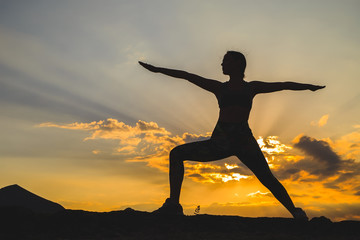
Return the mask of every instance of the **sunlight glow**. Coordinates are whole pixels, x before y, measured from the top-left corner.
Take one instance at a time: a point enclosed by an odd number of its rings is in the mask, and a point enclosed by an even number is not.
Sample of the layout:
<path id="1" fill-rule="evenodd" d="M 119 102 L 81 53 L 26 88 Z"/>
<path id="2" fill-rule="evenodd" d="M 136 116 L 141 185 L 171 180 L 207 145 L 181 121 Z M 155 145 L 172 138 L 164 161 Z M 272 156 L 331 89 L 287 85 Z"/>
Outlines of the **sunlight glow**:
<path id="1" fill-rule="evenodd" d="M 268 154 L 278 154 L 283 153 L 287 150 L 285 149 L 290 149 L 293 148 L 284 144 L 281 144 L 279 140 L 276 139 L 279 137 L 275 136 L 269 136 L 265 139 L 262 137 L 260 135 L 257 141 L 262 151 Z"/>
<path id="2" fill-rule="evenodd" d="M 215 177 L 220 179 L 224 182 L 227 182 L 232 180 L 236 181 L 240 181 L 242 179 L 246 179 L 250 177 L 248 176 L 242 175 L 238 173 L 232 173 L 231 175 L 225 174 L 214 174 Z"/>
<path id="3" fill-rule="evenodd" d="M 232 165 L 225 163 L 225 167 L 230 170 L 232 169 L 239 168 L 236 164 L 232 164 Z"/>
<path id="4" fill-rule="evenodd" d="M 273 195 L 269 192 L 266 192 L 264 193 L 259 190 L 253 193 L 247 194 L 248 197 L 260 197 L 271 196 Z"/>

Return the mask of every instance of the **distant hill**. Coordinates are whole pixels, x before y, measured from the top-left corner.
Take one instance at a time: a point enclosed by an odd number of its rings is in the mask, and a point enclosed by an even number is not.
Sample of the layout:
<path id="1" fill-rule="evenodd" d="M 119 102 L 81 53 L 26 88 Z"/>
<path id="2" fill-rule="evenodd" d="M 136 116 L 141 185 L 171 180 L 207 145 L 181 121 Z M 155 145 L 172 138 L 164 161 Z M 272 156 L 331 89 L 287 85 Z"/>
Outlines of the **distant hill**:
<path id="1" fill-rule="evenodd" d="M 350 221 L 332 222 L 324 217 L 313 218 L 309 222 L 286 218 L 249 218 L 237 216 L 220 216 L 201 214 L 190 216 L 165 216 L 134 210 L 130 208 L 121 211 L 103 212 L 91 212 L 79 210 L 67 210 L 60 205 L 38 196 L 17 185 L 12 185 L 0 189 L 0 239 L 70 239 L 87 239 L 91 240 L 108 239 L 136 240 L 140 239 L 149 240 L 169 240 L 203 239 L 210 240 L 231 239 L 272 240 L 301 240 L 305 239 L 314 240 L 360 240 L 360 221 Z"/>
<path id="2" fill-rule="evenodd" d="M 11 185 L 0 189 L 0 207 L 18 207 L 27 209 L 32 211 L 36 213 L 54 213 L 65 210 L 65 208 L 59 204 L 48 200 L 41 197 L 15 184 L 16 185 Z"/>
<path id="3" fill-rule="evenodd" d="M 234 216 L 197 215 L 189 216 L 164 216 L 128 209 L 122 211 L 104 212 L 90 212 L 78 210 L 66 210 L 53 214 L 41 214 L 18 211 L 8 208 L 0 209 L 0 219 L 7 219 L 0 226 L 0 239 L 45 239 L 60 239 L 77 240 L 81 239 L 92 240 L 104 239 L 139 240 L 190 240 L 195 239 L 218 240 L 224 239 L 229 240 L 241 239 L 254 240 L 352 240 L 360 240 L 360 221 L 352 221 L 332 222 L 324 217 L 314 218 L 308 222 L 285 218 L 249 218 Z"/>

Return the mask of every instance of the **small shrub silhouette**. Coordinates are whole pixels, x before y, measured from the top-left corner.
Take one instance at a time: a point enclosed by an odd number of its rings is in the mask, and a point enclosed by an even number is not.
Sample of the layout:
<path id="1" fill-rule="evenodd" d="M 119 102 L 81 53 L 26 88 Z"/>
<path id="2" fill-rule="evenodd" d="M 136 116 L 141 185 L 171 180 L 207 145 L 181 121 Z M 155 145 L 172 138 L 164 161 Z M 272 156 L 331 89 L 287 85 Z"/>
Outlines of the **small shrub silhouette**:
<path id="1" fill-rule="evenodd" d="M 194 213 L 196 215 L 200 214 L 200 205 L 198 205 L 195 210 Z"/>

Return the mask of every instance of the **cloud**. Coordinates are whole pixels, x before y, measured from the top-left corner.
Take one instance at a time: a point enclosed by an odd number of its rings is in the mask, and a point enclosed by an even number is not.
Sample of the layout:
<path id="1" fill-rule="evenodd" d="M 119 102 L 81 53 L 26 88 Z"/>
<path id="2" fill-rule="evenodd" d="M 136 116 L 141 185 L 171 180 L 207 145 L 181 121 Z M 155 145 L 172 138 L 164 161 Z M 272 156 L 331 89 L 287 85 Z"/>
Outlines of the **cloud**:
<path id="1" fill-rule="evenodd" d="M 147 122 L 140 120 L 133 127 L 110 117 L 106 120 L 96 121 L 85 123 L 78 122 L 67 124 L 59 124 L 48 122 L 38 125 L 38 127 L 52 127 L 64 129 L 86 131 L 91 134 L 83 140 L 85 141 L 102 139 L 107 140 L 119 140 L 119 145 L 109 153 L 102 149 L 95 149 L 91 152 L 96 155 L 107 154 L 116 155 L 122 160 L 129 162 L 145 162 L 149 166 L 168 173 L 168 156 L 171 149 L 178 145 L 191 142 L 206 140 L 211 136 L 211 133 L 201 134 L 197 134 L 185 133 L 180 136 L 174 136 L 164 128 L 159 127 L 157 123 L 153 122 Z M 238 181 L 249 178 L 250 172 L 241 165 L 222 163 L 213 163 L 209 164 L 187 161 L 185 162 L 186 170 L 185 175 L 191 179 L 198 182 L 205 182 L 216 183 L 232 181 Z"/>
<path id="2" fill-rule="evenodd" d="M 308 136 L 300 135 L 294 139 L 294 147 L 302 151 L 304 155 L 296 157 L 297 156 L 293 155 L 294 158 L 281 159 L 277 160 L 282 163 L 277 165 L 277 168 L 273 169 L 275 175 L 284 180 L 288 179 L 294 182 L 296 181 L 300 183 L 321 183 L 323 187 L 340 191 L 345 191 L 351 194 L 356 194 L 358 191 L 355 186 L 359 186 L 360 163 L 353 159 L 343 159 L 339 154 L 335 152 L 333 148 L 327 141 L 314 139 Z"/>
<path id="3" fill-rule="evenodd" d="M 204 134 L 195 134 L 185 133 L 181 136 L 174 136 L 164 128 L 158 126 L 158 124 L 154 122 L 147 122 L 140 120 L 133 126 L 125 124 L 125 123 L 109 117 L 108 119 L 86 123 L 78 122 L 67 124 L 60 124 L 49 122 L 39 124 L 38 127 L 50 127 L 73 130 L 77 130 L 89 132 L 89 136 L 84 139 L 84 141 L 95 140 L 118 140 L 119 142 L 116 148 L 109 152 L 103 149 L 95 149 L 91 152 L 96 155 L 101 155 L 108 154 L 117 156 L 122 160 L 129 162 L 144 162 L 153 167 L 165 172 L 168 172 L 168 156 L 171 149 L 178 145 L 190 142 L 204 140 L 210 138 L 210 133 Z M 232 178 L 237 179 L 242 177 L 235 174 Z M 229 176 L 225 175 L 224 180 L 226 176 L 229 180 Z M 202 169 L 201 165 L 197 169 Z M 187 173 L 190 175 L 195 173 Z"/>
<path id="4" fill-rule="evenodd" d="M 258 198 L 269 197 L 273 197 L 273 196 L 270 192 L 266 192 L 264 193 L 260 191 L 256 191 L 258 192 L 250 193 L 246 196 L 253 198 Z"/>
<path id="5" fill-rule="evenodd" d="M 209 132 L 204 135 L 199 135 L 195 134 L 185 133 L 182 135 L 183 140 L 187 143 L 197 141 L 201 141 L 209 139 L 211 135 L 211 132 Z"/>
<path id="6" fill-rule="evenodd" d="M 346 157 L 344 158 L 351 159 L 360 159 L 360 129 L 355 126 L 354 126 L 356 130 L 339 138 L 339 139 L 333 142 L 331 142 L 331 146 L 335 149 L 342 155 Z"/>
<path id="7" fill-rule="evenodd" d="M 353 149 L 357 149 L 356 141 L 359 135 L 353 133 L 334 143 L 330 141 L 320 140 L 303 135 L 299 135 L 293 142 L 295 149 L 280 142 L 276 136 L 259 137 L 258 142 L 275 176 L 282 180 L 289 180 L 293 182 L 321 182 L 325 188 L 349 191 L 354 194 L 360 191 L 353 189 L 360 184 L 347 185 L 352 182 L 356 182 L 357 175 L 360 171 L 360 163 L 352 159 L 344 159 L 334 151 L 334 146 L 353 144 Z M 144 162 L 149 166 L 168 173 L 168 156 L 171 149 L 178 145 L 190 142 L 206 140 L 212 133 L 200 134 L 185 133 L 180 136 L 174 135 L 154 122 L 147 122 L 140 120 L 132 126 L 112 118 L 104 120 L 82 123 L 58 124 L 49 122 L 38 125 L 40 127 L 51 127 L 90 132 L 84 141 L 109 140 L 119 141 L 111 151 L 98 147 L 92 150 L 93 154 L 100 157 L 107 155 L 117 156 L 119 160 L 129 162 Z M 241 181 L 253 178 L 250 170 L 245 167 L 242 163 L 222 162 L 201 163 L 192 161 L 185 161 L 186 176 L 196 182 L 220 183 L 231 181 Z M 296 149 L 300 150 L 302 154 L 297 153 Z"/>
<path id="8" fill-rule="evenodd" d="M 359 184 L 360 166 L 359 157 L 360 153 L 358 143 L 360 140 L 360 133 L 356 131 L 342 137 L 334 142 L 329 139 L 319 140 L 308 136 L 302 135 L 297 136 L 293 141 L 293 148 L 282 143 L 275 137 L 259 138 L 258 142 L 275 176 L 293 186 L 308 184 L 315 184 L 321 189 L 335 190 L 338 194 L 341 192 L 354 196 L 359 193 Z M 341 154 L 338 153 L 337 149 L 341 149 Z"/>
<path id="9" fill-rule="evenodd" d="M 100 122 L 93 121 L 95 122 L 85 123 L 77 123 L 77 122 L 69 124 L 62 125 L 49 122 L 42 123 L 37 126 L 40 127 L 53 127 L 65 129 L 78 130 L 93 130 L 99 127 L 98 126 L 98 125 L 103 123 L 103 121 L 98 121 Z"/>
<path id="10" fill-rule="evenodd" d="M 331 176 L 337 173 L 341 166 L 342 162 L 340 157 L 333 151 L 328 143 L 324 141 L 315 139 L 307 136 L 301 136 L 298 140 L 293 146 L 301 150 L 308 156 L 310 156 L 319 167 L 312 168 L 312 170 L 308 169 L 311 174 L 322 176 Z"/>
<path id="11" fill-rule="evenodd" d="M 311 122 L 311 125 L 314 126 L 322 127 L 326 125 L 329 118 L 329 114 L 325 114 L 327 115 L 323 115 L 319 120 L 319 121 L 316 122 L 314 121 Z"/>
<path id="12" fill-rule="evenodd" d="M 279 154 L 284 153 L 287 149 L 291 149 L 291 147 L 281 143 L 277 138 L 277 136 L 269 136 L 264 139 L 264 138 L 260 136 L 257 141 L 262 151 L 267 154 L 271 155 L 275 154 Z"/>
<path id="13" fill-rule="evenodd" d="M 239 181 L 245 179 L 251 178 L 251 176 L 244 174 L 240 167 L 235 167 L 229 168 L 229 165 L 225 163 L 218 165 L 210 163 L 203 163 L 185 162 L 186 176 L 190 178 L 194 181 L 199 182 L 218 183 L 232 181 Z"/>
<path id="14" fill-rule="evenodd" d="M 96 155 L 100 153 L 100 151 L 98 150 L 93 150 L 92 153 Z"/>
<path id="15" fill-rule="evenodd" d="M 160 128 L 156 123 L 152 122 L 147 122 L 139 120 L 134 127 L 127 125 L 123 122 L 119 122 L 117 119 L 109 118 L 104 121 L 102 120 L 97 122 L 95 121 L 88 123 L 79 123 L 77 122 L 69 124 L 57 124 L 49 122 L 39 124 L 38 127 L 53 127 L 66 129 L 77 130 L 91 131 L 91 135 L 84 140 L 95 139 L 117 139 L 122 140 L 143 134 L 154 134 L 166 136 L 172 134 L 163 128 Z"/>
<path id="16" fill-rule="evenodd" d="M 291 195 L 309 209 L 308 213 L 315 215 L 325 211 L 328 215 L 338 219 L 346 218 L 357 218 L 359 214 L 352 214 L 350 210 L 358 211 L 358 206 L 341 204 L 341 201 L 353 203 L 360 194 L 360 186 L 359 182 L 360 164 L 357 160 L 344 157 L 348 155 L 345 148 L 352 145 L 354 147 L 346 149 L 350 151 L 357 148 L 358 130 L 333 142 L 329 139 L 320 140 L 304 135 L 300 135 L 293 140 L 293 147 L 282 143 L 276 136 L 260 137 L 258 142 L 274 174 L 286 185 L 291 186 Z M 108 141 L 117 141 L 117 145 L 110 151 L 102 148 L 98 145 L 92 150 L 92 154 L 98 157 L 109 155 L 117 157 L 119 161 L 144 163 L 151 168 L 164 172 L 168 172 L 168 156 L 171 149 L 177 145 L 195 141 L 207 140 L 211 133 L 201 134 L 185 133 L 181 135 L 174 135 L 154 122 L 139 121 L 132 125 L 110 118 L 105 120 L 89 122 L 78 122 L 67 124 L 60 124 L 48 122 L 37 126 L 42 127 L 52 127 L 77 131 L 84 131 L 90 134 L 82 140 L 86 142 L 103 140 Z M 234 157 L 229 159 L 225 162 L 221 161 L 206 163 L 191 161 L 185 161 L 185 177 L 195 182 L 218 184 L 246 181 L 252 185 L 255 178 L 249 169 Z M 206 212 L 219 212 L 233 214 L 239 211 L 239 215 L 245 213 L 251 208 L 263 211 L 273 211 L 270 215 L 277 214 L 278 210 L 273 210 L 276 202 L 270 192 L 259 191 L 255 191 L 243 196 L 252 199 L 251 203 L 227 204 L 214 205 L 201 208 Z M 331 205 L 331 201 L 334 197 L 342 200 L 335 204 Z M 344 208 L 342 213 L 337 210 L 336 206 Z M 343 149 L 343 154 L 339 154 L 335 149 Z M 314 203 L 314 198 L 316 202 L 320 199 L 320 203 Z"/>

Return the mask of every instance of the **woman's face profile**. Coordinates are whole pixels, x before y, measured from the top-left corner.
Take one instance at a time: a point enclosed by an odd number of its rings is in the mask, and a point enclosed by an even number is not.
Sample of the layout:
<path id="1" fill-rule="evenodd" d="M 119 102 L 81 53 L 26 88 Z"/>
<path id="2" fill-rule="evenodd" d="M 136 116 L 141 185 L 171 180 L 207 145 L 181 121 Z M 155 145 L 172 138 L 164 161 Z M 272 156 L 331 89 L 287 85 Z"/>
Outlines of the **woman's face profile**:
<path id="1" fill-rule="evenodd" d="M 232 57 L 227 54 L 226 53 L 221 64 L 223 73 L 224 75 L 228 75 L 234 71 L 235 70 L 236 72 L 236 62 Z"/>

